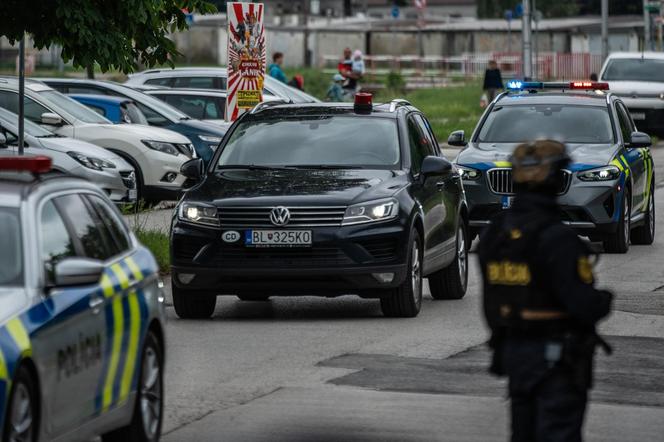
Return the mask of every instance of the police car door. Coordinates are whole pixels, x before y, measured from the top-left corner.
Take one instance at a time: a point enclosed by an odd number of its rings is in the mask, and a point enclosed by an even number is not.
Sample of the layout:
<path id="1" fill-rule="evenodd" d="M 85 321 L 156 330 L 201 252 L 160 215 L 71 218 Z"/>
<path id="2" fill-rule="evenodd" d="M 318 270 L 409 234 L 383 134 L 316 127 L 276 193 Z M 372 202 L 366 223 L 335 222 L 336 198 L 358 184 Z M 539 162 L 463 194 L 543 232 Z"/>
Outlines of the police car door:
<path id="1" fill-rule="evenodd" d="M 92 286 L 72 287 L 57 287 L 46 293 L 44 301 L 45 309 L 51 315 L 48 321 L 33 338 L 35 358 L 42 367 L 43 378 L 41 384 L 46 415 L 42 421 L 47 434 L 53 437 L 60 435 L 75 428 L 90 418 L 95 412 L 94 397 L 100 376 L 102 364 L 101 358 L 105 326 L 104 318 L 95 307 L 95 300 L 101 287 L 97 284 Z M 81 206 L 82 200 L 76 195 L 66 195 L 47 200 L 38 212 L 40 253 L 48 284 L 52 283 L 51 272 L 57 262 L 67 257 L 86 256 L 88 250 L 99 245 L 97 229 Z M 68 206 L 67 211 L 62 209 Z"/>
<path id="2" fill-rule="evenodd" d="M 633 215 L 643 205 L 646 194 L 647 176 L 645 168 L 646 166 L 646 158 L 649 153 L 649 148 L 632 148 L 626 147 L 622 155 L 629 168 L 633 186 L 632 191 L 632 205 L 631 210 Z M 622 102 L 616 102 L 616 108 L 619 118 L 620 128 L 622 135 L 624 144 L 628 145 L 632 132 L 637 131 L 628 111 Z"/>

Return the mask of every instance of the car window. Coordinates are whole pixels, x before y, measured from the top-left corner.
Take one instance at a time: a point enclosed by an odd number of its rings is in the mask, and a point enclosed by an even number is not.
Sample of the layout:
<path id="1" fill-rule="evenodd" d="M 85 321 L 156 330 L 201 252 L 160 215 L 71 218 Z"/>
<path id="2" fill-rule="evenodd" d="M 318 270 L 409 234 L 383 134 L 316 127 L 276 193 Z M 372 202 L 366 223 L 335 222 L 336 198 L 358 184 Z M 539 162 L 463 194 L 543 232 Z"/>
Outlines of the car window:
<path id="1" fill-rule="evenodd" d="M 40 99 L 47 103 L 55 109 L 59 109 L 79 120 L 86 123 L 91 123 L 110 124 L 110 121 L 82 104 L 69 97 L 54 90 L 45 90 L 38 92 Z"/>
<path id="2" fill-rule="evenodd" d="M 105 201 L 95 195 L 87 195 L 86 197 L 96 211 L 99 218 L 106 227 L 116 246 L 115 254 L 123 253 L 129 250 L 131 245 L 129 234 L 125 226 L 120 221 L 117 216 Z"/>
<path id="3" fill-rule="evenodd" d="M 174 88 L 188 88 L 211 89 L 215 89 L 215 84 L 214 77 L 200 77 L 176 77 L 174 80 Z"/>
<path id="4" fill-rule="evenodd" d="M 94 105 L 86 103 L 85 104 L 86 106 L 99 114 L 103 116 L 106 116 L 106 112 L 104 108 Z"/>
<path id="5" fill-rule="evenodd" d="M 140 110 L 136 104 L 132 103 L 123 103 L 121 106 L 123 122 L 124 121 L 128 123 L 138 124 L 142 124 L 147 125 L 148 123 L 147 119 L 143 113 Z"/>
<path id="6" fill-rule="evenodd" d="M 112 257 L 118 253 L 118 247 L 114 242 L 106 226 L 100 222 L 97 216 L 78 194 L 70 194 L 55 199 L 58 206 L 76 238 L 80 243 L 85 257 L 104 261 Z"/>
<path id="7" fill-rule="evenodd" d="M 41 122 L 41 115 L 47 112 L 51 112 L 50 110 L 26 96 L 24 103 L 24 107 L 25 117 L 29 120 L 35 122 Z M 0 91 L 0 107 L 8 110 L 16 114 L 18 113 L 18 93 L 7 91 Z"/>
<path id="8" fill-rule="evenodd" d="M 425 157 L 429 155 L 433 155 L 433 149 L 429 139 L 428 141 L 414 116 L 408 117 L 408 135 L 411 158 L 411 168 L 413 175 L 418 175 L 421 169 L 421 165 Z"/>
<path id="9" fill-rule="evenodd" d="M 142 112 L 145 117 L 148 124 L 158 126 L 164 126 L 170 123 L 168 119 L 146 106 L 141 103 L 137 103 L 138 108 Z"/>
<path id="10" fill-rule="evenodd" d="M 0 207 L 0 250 L 4 251 L 0 255 L 0 287 L 13 286 L 23 286 L 23 257 L 19 213 L 18 209 L 4 207 Z"/>
<path id="11" fill-rule="evenodd" d="M 170 87 L 172 78 L 153 78 L 145 81 L 146 86 L 147 85 L 162 86 Z"/>
<path id="12" fill-rule="evenodd" d="M 664 82 L 664 60 L 654 59 L 650 59 L 642 57 L 636 58 L 618 58 L 610 60 L 602 76 L 602 80 L 609 81 L 633 81 L 656 82 Z"/>
<path id="13" fill-rule="evenodd" d="M 69 86 L 67 94 L 82 94 L 103 95 L 109 95 L 105 89 L 85 86 Z"/>
<path id="14" fill-rule="evenodd" d="M 417 114 L 415 117 L 421 132 L 423 136 L 421 141 L 427 145 L 428 155 L 438 155 L 438 148 L 437 143 L 432 133 L 429 125 L 425 118 L 421 115 Z"/>
<path id="15" fill-rule="evenodd" d="M 624 108 L 620 103 L 616 103 L 616 108 L 618 116 L 619 123 L 620 129 L 622 136 L 624 142 L 628 142 L 631 138 L 631 133 L 634 131 L 632 123 L 629 117 L 627 112 Z"/>
<path id="16" fill-rule="evenodd" d="M 63 259 L 68 257 L 72 257 L 77 255 L 74 243 L 66 226 L 58 210 L 52 200 L 46 202 L 42 209 L 39 228 L 40 230 L 40 245 L 42 264 L 46 272 L 49 281 L 53 281 L 52 277 L 56 264 Z"/>

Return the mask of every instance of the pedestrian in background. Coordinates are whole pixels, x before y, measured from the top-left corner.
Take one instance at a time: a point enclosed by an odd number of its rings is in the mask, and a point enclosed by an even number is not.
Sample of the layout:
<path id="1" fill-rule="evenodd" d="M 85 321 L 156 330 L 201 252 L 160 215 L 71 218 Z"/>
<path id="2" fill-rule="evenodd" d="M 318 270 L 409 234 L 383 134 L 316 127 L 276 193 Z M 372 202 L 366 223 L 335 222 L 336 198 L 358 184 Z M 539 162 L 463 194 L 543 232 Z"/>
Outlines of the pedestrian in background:
<path id="1" fill-rule="evenodd" d="M 275 52 L 272 57 L 273 63 L 269 66 L 268 70 L 268 74 L 272 77 L 280 81 L 285 84 L 287 84 L 287 78 L 282 68 L 283 61 L 284 57 L 283 53 L 279 52 Z"/>
<path id="2" fill-rule="evenodd" d="M 340 102 L 344 101 L 344 91 L 342 86 L 344 82 L 344 77 L 338 73 L 333 76 L 333 80 L 330 86 L 327 91 L 326 98 L 327 101 L 336 102 Z"/>
<path id="3" fill-rule="evenodd" d="M 596 323 L 609 314 L 613 294 L 594 288 L 593 266 L 588 248 L 573 229 L 563 224 L 556 196 L 563 183 L 562 172 L 570 161 L 563 143 L 548 140 L 518 145 L 511 158 L 514 187 L 516 194 L 512 207 L 498 214 L 480 237 L 479 256 L 483 278 L 484 315 L 492 333 L 489 343 L 494 352 L 490 372 L 508 376 L 511 405 L 511 442 L 580 442 L 587 401 L 587 391 L 591 388 L 595 345 L 601 345 L 608 354 L 610 348 L 595 332 Z"/>
<path id="4" fill-rule="evenodd" d="M 501 73 L 495 60 L 490 60 L 488 63 L 488 67 L 485 72 L 483 86 L 484 93 L 486 94 L 486 100 L 487 104 L 492 102 L 498 93 L 499 91 L 503 89 L 503 83 Z"/>

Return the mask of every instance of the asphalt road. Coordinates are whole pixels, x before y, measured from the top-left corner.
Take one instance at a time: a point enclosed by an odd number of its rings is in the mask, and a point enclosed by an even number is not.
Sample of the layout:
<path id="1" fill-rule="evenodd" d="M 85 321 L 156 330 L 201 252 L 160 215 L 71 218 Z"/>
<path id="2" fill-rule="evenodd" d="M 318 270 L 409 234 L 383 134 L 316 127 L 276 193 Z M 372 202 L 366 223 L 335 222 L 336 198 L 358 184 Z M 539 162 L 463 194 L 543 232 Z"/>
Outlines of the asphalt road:
<path id="1" fill-rule="evenodd" d="M 473 254 L 469 291 L 464 299 L 457 301 L 435 301 L 426 293 L 420 316 L 414 319 L 389 319 L 382 317 L 377 301 L 348 297 L 334 299 L 314 298 L 274 298 L 268 302 L 243 302 L 231 297 L 220 298 L 214 318 L 204 321 L 179 320 L 168 306 L 165 441 L 507 441 L 508 413 L 503 381 L 487 374 L 486 330 L 480 315 L 480 293 L 477 263 Z M 615 312 L 601 326 L 601 331 L 616 348 L 614 356 L 598 356 L 598 373 L 587 420 L 586 435 L 589 441 L 661 441 L 664 428 L 664 222 L 659 222 L 655 246 L 633 246 L 627 255 L 603 255 L 597 271 L 599 285 L 616 291 Z M 664 188 L 656 196 L 658 219 L 664 221 Z M 664 148 L 654 149 L 655 162 L 664 166 Z M 664 179 L 664 170 L 657 166 L 656 176 Z"/>

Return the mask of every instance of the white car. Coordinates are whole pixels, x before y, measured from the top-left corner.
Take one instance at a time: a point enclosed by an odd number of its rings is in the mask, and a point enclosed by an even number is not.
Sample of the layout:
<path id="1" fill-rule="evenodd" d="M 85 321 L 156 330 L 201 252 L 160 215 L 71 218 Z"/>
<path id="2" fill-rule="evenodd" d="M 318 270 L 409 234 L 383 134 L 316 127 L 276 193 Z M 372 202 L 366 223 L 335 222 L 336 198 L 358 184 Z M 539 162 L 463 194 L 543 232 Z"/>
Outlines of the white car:
<path id="1" fill-rule="evenodd" d="M 608 82 L 611 92 L 621 97 L 628 108 L 635 123 L 640 130 L 660 132 L 664 132 L 664 53 L 648 52 L 621 52 L 610 54 L 603 65 L 600 75 L 600 80 Z"/>
<path id="2" fill-rule="evenodd" d="M 45 155 L 51 157 L 53 162 L 53 170 L 82 178 L 92 182 L 99 186 L 114 203 L 132 203 L 136 201 L 137 195 L 135 173 L 133 167 L 117 155 L 107 150 L 87 142 L 57 135 L 26 119 L 24 123 L 24 143 L 25 153 L 29 155 Z M 0 152 L 17 153 L 18 149 L 18 115 L 0 107 L 0 134 L 4 140 L 0 139 Z"/>
<path id="3" fill-rule="evenodd" d="M 27 119 L 46 127 L 54 133 L 86 141 L 109 150 L 123 158 L 135 169 L 139 198 L 149 201 L 157 201 L 177 198 L 185 178 L 180 172 L 181 165 L 196 155 L 194 149 L 188 138 L 169 130 L 141 125 L 115 125 L 99 114 L 40 82 L 27 80 L 25 87 L 25 115 Z M 18 81 L 14 78 L 0 78 L 0 106 L 16 113 L 18 112 Z"/>

